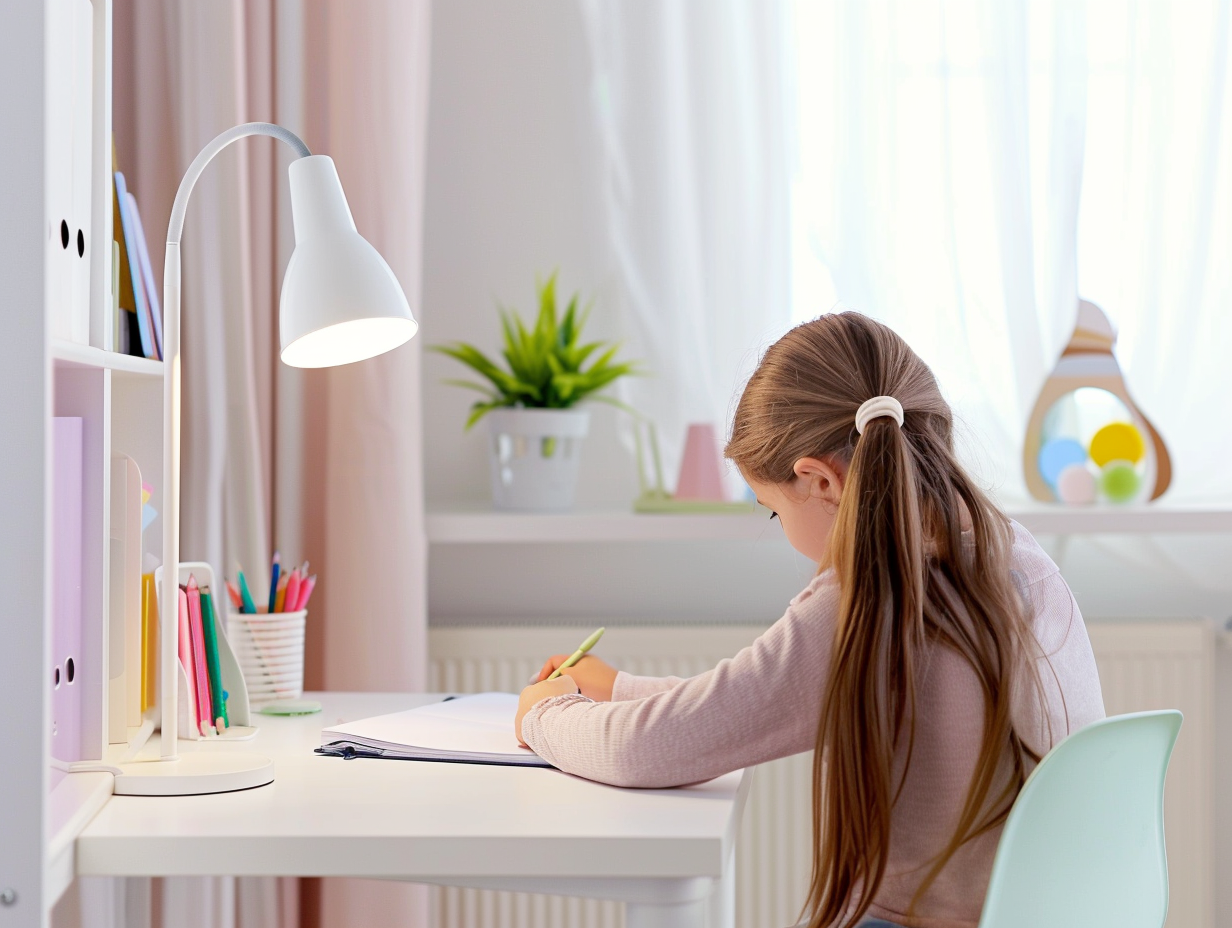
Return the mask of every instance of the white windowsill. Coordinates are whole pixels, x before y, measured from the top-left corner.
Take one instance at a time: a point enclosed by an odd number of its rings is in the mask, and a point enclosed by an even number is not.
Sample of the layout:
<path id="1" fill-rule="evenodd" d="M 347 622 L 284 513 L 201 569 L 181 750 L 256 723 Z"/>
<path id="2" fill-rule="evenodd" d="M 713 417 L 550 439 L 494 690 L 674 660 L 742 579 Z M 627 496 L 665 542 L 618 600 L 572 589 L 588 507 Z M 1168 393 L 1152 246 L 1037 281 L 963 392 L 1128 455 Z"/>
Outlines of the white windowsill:
<path id="1" fill-rule="evenodd" d="M 478 506 L 430 511 L 425 519 L 430 544 L 574 543 L 617 542 L 734 541 L 783 540 L 781 526 L 763 510 L 750 514 L 641 514 L 626 510 L 583 510 L 559 514 L 500 512 Z M 1144 533 L 1232 533 L 1232 505 L 1216 507 L 1157 505 L 1113 507 L 1075 507 L 1039 505 L 1011 507 L 1007 513 L 1033 533 L 1049 535 Z"/>

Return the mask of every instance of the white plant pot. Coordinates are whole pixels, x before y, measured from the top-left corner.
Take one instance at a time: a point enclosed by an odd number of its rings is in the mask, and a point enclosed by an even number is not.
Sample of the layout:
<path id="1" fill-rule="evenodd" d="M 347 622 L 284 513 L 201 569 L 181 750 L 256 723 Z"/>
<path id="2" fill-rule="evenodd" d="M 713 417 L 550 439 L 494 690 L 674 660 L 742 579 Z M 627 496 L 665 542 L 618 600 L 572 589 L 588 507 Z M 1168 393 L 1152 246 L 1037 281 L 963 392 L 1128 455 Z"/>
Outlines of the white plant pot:
<path id="1" fill-rule="evenodd" d="M 568 511 L 573 505 L 579 467 L 582 440 L 588 431 L 589 413 L 583 410 L 530 409 L 510 408 L 493 410 L 485 417 L 489 425 L 493 500 L 495 508 L 503 510 L 538 511 Z"/>

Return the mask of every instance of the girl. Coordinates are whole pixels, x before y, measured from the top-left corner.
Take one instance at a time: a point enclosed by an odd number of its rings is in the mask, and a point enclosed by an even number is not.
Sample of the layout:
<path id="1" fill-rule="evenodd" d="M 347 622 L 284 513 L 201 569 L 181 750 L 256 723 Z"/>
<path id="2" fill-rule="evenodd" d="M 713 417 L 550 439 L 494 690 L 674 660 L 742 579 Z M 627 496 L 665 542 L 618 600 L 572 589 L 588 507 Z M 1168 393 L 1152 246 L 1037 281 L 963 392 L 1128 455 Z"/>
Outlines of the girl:
<path id="1" fill-rule="evenodd" d="M 768 350 L 738 403 L 727 451 L 763 505 L 777 513 L 791 546 L 819 564 L 819 573 L 769 630 L 735 657 L 691 679 L 634 677 L 588 656 L 555 681 L 534 683 L 523 692 L 514 728 L 526 745 L 564 771 L 620 786 L 667 787 L 696 781 L 813 748 L 813 866 L 805 913 L 810 928 L 856 925 L 866 918 L 921 928 L 977 925 L 1001 827 L 1032 766 L 1060 739 L 1105 714 L 1095 663 L 1078 607 L 1055 565 L 1022 527 L 1008 520 L 966 474 L 954 455 L 952 415 L 929 369 L 892 330 L 855 312 L 844 312 L 796 327 Z M 541 681 L 565 658 L 548 660 Z"/>

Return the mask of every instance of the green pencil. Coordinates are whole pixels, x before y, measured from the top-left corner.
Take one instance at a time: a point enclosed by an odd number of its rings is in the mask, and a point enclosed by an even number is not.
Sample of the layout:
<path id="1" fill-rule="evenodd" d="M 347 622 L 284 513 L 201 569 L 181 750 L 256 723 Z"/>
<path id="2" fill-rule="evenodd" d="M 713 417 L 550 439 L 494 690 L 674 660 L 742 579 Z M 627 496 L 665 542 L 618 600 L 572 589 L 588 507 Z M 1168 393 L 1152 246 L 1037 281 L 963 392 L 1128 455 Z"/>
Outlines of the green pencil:
<path id="1" fill-rule="evenodd" d="M 238 570 L 237 575 L 238 583 L 241 594 L 242 604 L 242 612 L 251 614 L 256 613 L 256 609 L 250 593 L 242 570 Z"/>
<path id="2" fill-rule="evenodd" d="M 560 676 L 563 670 L 574 665 L 595 645 L 605 632 L 605 627 L 600 627 L 580 645 L 578 649 L 559 666 L 546 680 L 551 680 Z"/>

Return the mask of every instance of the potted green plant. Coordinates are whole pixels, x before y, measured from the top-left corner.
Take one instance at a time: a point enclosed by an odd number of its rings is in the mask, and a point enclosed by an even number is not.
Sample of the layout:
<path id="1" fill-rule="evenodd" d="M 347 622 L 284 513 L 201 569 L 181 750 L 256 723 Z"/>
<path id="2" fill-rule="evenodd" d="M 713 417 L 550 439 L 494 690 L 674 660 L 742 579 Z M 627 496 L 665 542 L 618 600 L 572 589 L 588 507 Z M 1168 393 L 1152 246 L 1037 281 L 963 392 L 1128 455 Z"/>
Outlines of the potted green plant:
<path id="1" fill-rule="evenodd" d="M 581 441 L 588 431 L 589 412 L 578 407 L 585 399 L 621 404 L 598 393 L 622 376 L 637 373 L 634 363 L 615 361 L 619 346 L 603 342 L 581 342 L 589 309 L 579 310 L 576 293 L 562 315 L 558 312 L 555 273 L 538 287 L 539 309 L 533 328 L 528 328 L 516 312 L 499 309 L 503 334 L 504 368 L 473 345 L 459 342 L 430 346 L 433 350 L 460 361 L 483 379 L 444 381 L 483 394 L 472 406 L 466 425 L 467 430 L 486 417 L 490 433 L 491 469 L 494 506 L 500 510 L 568 510 L 572 505 L 577 481 Z"/>

